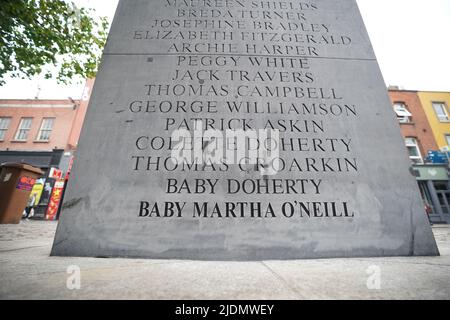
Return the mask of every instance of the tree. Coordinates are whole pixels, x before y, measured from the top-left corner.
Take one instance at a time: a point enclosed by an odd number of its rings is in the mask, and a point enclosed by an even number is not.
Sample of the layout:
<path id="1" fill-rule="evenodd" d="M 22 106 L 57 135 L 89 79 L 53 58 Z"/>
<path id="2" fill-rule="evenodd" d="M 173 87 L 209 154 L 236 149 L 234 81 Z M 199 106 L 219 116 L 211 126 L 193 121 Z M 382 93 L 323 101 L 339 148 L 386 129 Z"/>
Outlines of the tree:
<path id="1" fill-rule="evenodd" d="M 94 9 L 77 8 L 74 3 L 67 0 L 0 0 L 0 86 L 5 84 L 5 77 L 19 77 L 25 79 L 42 73 L 48 79 L 56 77 L 58 83 L 70 84 L 76 75 L 85 78 L 95 76 L 103 48 L 106 42 L 108 25 L 106 18 L 94 18 Z"/>

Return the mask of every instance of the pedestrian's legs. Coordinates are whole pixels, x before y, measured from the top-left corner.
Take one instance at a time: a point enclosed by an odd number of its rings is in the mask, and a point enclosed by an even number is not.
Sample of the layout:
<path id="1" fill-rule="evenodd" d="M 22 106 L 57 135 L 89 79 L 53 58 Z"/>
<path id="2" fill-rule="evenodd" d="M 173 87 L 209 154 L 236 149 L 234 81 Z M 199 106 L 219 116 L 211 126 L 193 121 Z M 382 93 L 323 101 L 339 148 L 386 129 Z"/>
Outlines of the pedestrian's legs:
<path id="1" fill-rule="evenodd" d="M 25 219 L 28 219 L 30 215 L 31 211 L 31 207 L 26 207 L 25 211 L 26 211 Z"/>

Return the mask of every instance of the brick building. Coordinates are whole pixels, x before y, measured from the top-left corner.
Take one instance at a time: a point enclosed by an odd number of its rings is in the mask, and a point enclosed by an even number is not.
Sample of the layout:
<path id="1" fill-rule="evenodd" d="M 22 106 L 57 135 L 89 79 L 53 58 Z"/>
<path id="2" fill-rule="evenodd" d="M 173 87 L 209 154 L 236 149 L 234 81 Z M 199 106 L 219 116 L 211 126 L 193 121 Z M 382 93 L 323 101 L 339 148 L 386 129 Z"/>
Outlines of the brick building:
<path id="1" fill-rule="evenodd" d="M 78 100 L 69 99 L 65 100 L 0 100 L 0 164 L 10 162 L 31 164 L 42 169 L 45 173 L 41 180 L 43 187 L 43 195 L 39 197 L 39 205 L 43 214 L 48 203 L 55 181 L 48 174 L 57 169 L 64 178 L 69 172 L 78 143 L 81 130 L 87 110 L 91 91 L 95 80 L 87 80 L 82 99 Z"/>
<path id="2" fill-rule="evenodd" d="M 418 95 L 418 91 L 401 90 L 390 88 L 389 93 L 393 106 L 399 121 L 402 135 L 405 140 L 410 139 L 408 144 L 417 146 L 416 150 L 409 149 L 409 154 L 416 163 L 423 163 L 429 150 L 438 150 L 438 146 L 434 137 L 433 132 Z"/>
<path id="3" fill-rule="evenodd" d="M 430 113 L 432 102 L 425 106 L 423 102 L 423 92 L 407 90 L 401 90 L 396 87 L 389 87 L 389 94 L 400 125 L 401 133 L 405 141 L 406 150 L 408 153 L 412 163 L 412 172 L 416 175 L 424 203 L 429 212 L 429 217 L 433 222 L 450 223 L 450 201 L 449 168 L 448 163 L 436 163 L 429 154 L 439 152 L 442 147 L 442 141 L 437 142 L 436 135 L 437 131 L 444 141 L 446 134 L 445 129 L 450 137 L 450 130 L 441 128 L 446 124 L 438 123 L 438 128 L 436 122 L 430 121 L 430 117 L 436 117 Z"/>
<path id="4" fill-rule="evenodd" d="M 430 124 L 432 128 L 435 139 L 440 150 L 450 150 L 450 112 L 449 108 L 450 104 L 450 92 L 436 92 L 424 91 L 418 93 L 421 102 Z"/>

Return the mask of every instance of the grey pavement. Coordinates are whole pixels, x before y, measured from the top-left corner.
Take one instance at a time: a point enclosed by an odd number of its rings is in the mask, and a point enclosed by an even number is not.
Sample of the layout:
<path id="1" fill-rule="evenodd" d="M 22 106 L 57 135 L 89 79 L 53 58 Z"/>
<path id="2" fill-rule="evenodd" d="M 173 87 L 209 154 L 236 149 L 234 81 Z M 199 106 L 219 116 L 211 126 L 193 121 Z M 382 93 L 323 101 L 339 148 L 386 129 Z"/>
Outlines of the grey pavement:
<path id="1" fill-rule="evenodd" d="M 363 258 L 343 259 L 278 261 L 244 262 L 211 262 L 158 260 L 74 258 L 49 257 L 56 226 L 55 222 L 25 221 L 18 225 L 0 225 L 0 299 L 222 299 L 227 300 L 250 299 L 450 299 L 450 226 L 435 226 L 433 230 L 441 253 L 440 257 Z M 67 273 L 70 266 L 77 266 L 80 271 L 80 289 L 68 290 L 68 280 L 73 280 L 74 274 Z"/>

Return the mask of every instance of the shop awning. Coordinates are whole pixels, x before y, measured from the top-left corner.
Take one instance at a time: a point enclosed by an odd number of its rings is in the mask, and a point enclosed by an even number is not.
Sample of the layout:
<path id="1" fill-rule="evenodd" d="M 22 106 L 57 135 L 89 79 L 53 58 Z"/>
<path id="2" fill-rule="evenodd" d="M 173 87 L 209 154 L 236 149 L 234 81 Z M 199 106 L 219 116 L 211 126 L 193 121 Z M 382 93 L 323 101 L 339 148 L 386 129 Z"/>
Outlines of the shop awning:
<path id="1" fill-rule="evenodd" d="M 57 150 L 53 151 L 46 152 L 8 151 L 0 151 L 0 164 L 9 162 L 10 163 L 24 163 L 43 169 L 47 169 L 53 166 L 58 166 L 62 156 L 64 150 Z"/>

